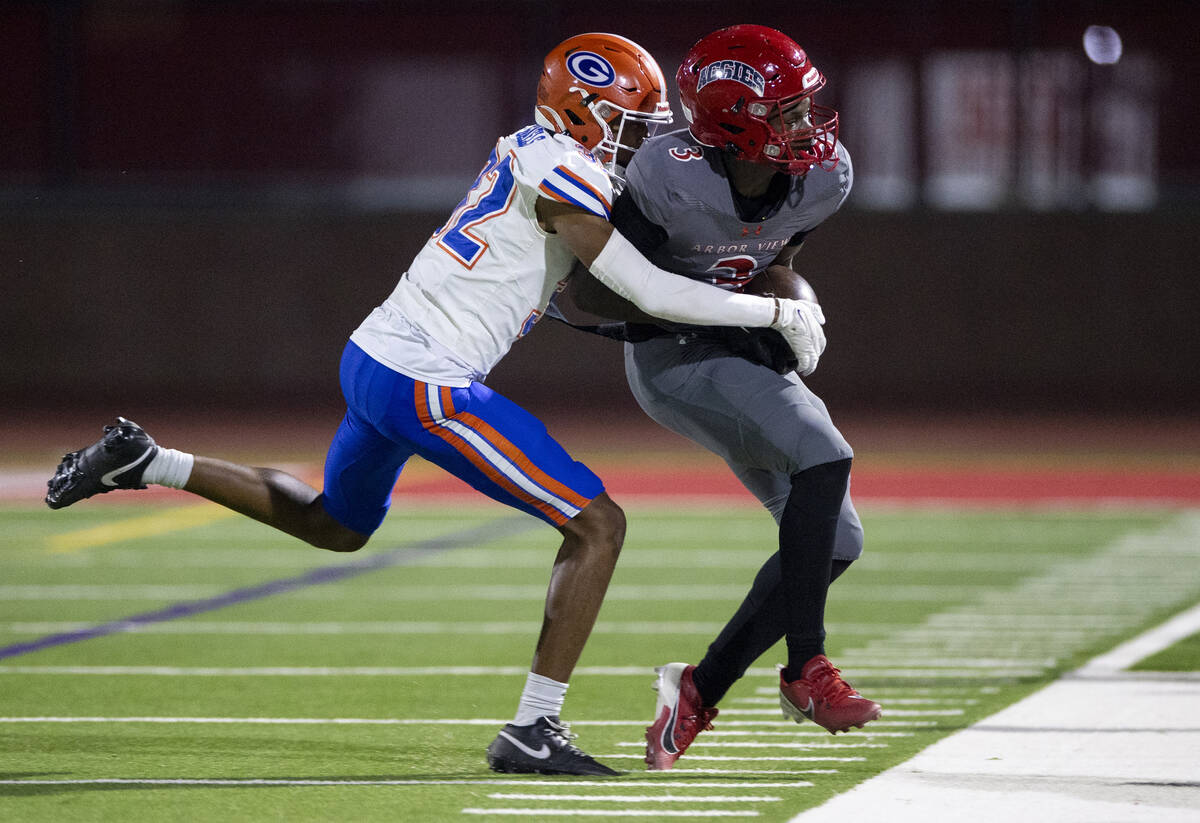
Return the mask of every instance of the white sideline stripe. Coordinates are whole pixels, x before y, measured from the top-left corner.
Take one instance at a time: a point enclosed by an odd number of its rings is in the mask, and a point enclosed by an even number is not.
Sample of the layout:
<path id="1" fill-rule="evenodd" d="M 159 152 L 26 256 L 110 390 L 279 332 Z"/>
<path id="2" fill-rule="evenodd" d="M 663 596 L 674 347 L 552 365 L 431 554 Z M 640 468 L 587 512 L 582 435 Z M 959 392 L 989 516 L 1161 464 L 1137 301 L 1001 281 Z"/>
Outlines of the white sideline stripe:
<path id="1" fill-rule="evenodd" d="M 680 795 L 657 796 L 653 795 L 606 795 L 560 794 L 506 793 L 490 793 L 488 799 L 513 800 L 568 800 L 598 802 L 666 802 L 670 803 L 685 802 L 723 803 L 770 802 L 778 802 L 783 799 L 777 796 L 735 795 L 712 795 L 708 796 Z"/>
<path id="2" fill-rule="evenodd" d="M 940 740 L 908 760 L 793 818 L 791 822 L 873 819 L 885 808 L 890 823 L 925 823 L 930 820 L 970 820 L 974 823 L 1008 823 L 1036 812 L 1036 819 L 1068 823 L 1120 820 L 1124 823 L 1175 823 L 1200 820 L 1194 797 L 1200 726 L 1200 686 L 1194 673 L 1122 673 L 1123 668 L 1200 629 L 1200 605 L 1188 605 L 1185 611 L 985 719 Z M 1175 586 L 1157 587 L 1160 581 L 1196 580 L 1188 560 L 1200 553 L 1200 511 L 1183 512 L 1153 535 L 1123 535 L 1090 557 L 1049 570 L 1035 586 L 1026 581 L 1008 593 L 1013 611 L 1045 595 L 1048 581 L 1081 576 L 1098 582 L 1091 596 L 1070 592 L 1056 605 L 1088 611 L 1096 602 L 1111 602 L 1119 624 L 1097 623 L 1097 636 L 1111 635 L 1182 599 Z M 1162 549 L 1151 556 L 1136 552 L 1150 541 Z"/>
<path id="3" fill-rule="evenodd" d="M 590 810 L 547 808 L 476 808 L 470 807 L 462 809 L 462 814 L 483 815 L 529 816 L 545 817 L 574 816 L 627 817 L 757 817 L 760 813 L 750 810 L 690 810 L 645 809 Z"/>
<path id="4" fill-rule="evenodd" d="M 1140 636 L 1134 638 L 1107 653 L 1093 659 L 1072 674 L 1076 677 L 1092 677 L 1108 675 L 1123 670 L 1148 657 L 1200 631 L 1200 602 L 1193 607 Z"/>

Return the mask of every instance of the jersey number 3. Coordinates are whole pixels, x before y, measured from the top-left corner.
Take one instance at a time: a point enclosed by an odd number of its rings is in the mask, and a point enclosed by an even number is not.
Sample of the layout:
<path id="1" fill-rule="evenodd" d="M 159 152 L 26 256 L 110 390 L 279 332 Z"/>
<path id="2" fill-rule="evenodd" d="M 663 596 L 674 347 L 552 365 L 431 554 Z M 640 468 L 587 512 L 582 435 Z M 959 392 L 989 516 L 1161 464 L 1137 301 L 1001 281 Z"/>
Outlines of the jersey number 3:
<path id="1" fill-rule="evenodd" d="M 498 160 L 494 153 L 464 198 L 456 208 L 445 225 L 434 234 L 438 246 L 468 269 L 473 267 L 487 247 L 487 243 L 472 234 L 472 230 L 484 222 L 505 212 L 510 206 L 515 188 L 514 176 L 511 168 L 512 156 L 508 154 Z"/>

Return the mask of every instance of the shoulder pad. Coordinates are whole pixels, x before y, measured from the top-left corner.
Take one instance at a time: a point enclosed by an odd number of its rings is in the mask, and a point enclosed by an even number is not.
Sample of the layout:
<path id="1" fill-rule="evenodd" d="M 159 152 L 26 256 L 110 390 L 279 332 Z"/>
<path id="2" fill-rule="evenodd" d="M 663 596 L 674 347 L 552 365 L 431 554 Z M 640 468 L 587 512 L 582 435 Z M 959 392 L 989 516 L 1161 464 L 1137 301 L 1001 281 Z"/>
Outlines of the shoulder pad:
<path id="1" fill-rule="evenodd" d="M 517 179 L 523 185 L 536 190 L 539 196 L 577 206 L 606 219 L 610 219 L 613 196 L 612 181 L 601 164 L 579 144 L 564 135 L 547 133 L 550 139 L 541 139 L 513 148 L 517 171 Z"/>

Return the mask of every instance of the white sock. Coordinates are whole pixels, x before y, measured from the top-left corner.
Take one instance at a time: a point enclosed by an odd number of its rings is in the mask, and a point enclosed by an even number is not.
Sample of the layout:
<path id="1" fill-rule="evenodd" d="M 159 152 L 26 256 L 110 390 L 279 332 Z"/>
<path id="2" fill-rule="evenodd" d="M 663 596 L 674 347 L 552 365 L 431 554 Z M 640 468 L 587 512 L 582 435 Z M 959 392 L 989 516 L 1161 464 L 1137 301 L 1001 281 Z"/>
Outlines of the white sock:
<path id="1" fill-rule="evenodd" d="M 530 725 L 543 716 L 558 716 L 561 712 L 568 684 L 559 682 L 530 672 L 520 700 L 513 725 Z"/>
<path id="2" fill-rule="evenodd" d="M 184 487 L 190 477 L 194 462 L 194 455 L 176 450 L 158 447 L 155 455 L 147 466 L 141 481 L 146 484 L 155 484 L 179 489 Z"/>

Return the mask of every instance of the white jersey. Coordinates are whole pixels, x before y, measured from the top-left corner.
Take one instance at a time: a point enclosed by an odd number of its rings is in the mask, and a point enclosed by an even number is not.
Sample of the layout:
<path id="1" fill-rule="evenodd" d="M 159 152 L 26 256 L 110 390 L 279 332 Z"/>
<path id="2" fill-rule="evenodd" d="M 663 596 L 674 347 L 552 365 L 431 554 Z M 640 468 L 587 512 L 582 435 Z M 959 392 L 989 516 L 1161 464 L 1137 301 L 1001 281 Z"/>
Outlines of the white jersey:
<path id="1" fill-rule="evenodd" d="M 371 357 L 402 374 L 426 382 L 459 387 L 482 379 L 542 315 L 554 293 L 564 286 L 575 258 L 561 238 L 540 229 L 534 207 L 538 197 L 571 203 L 608 220 L 613 196 L 612 184 L 602 165 L 575 140 L 534 125 L 500 139 L 474 185 L 446 222 L 427 242 L 388 298 L 367 317 L 350 338 Z"/>

